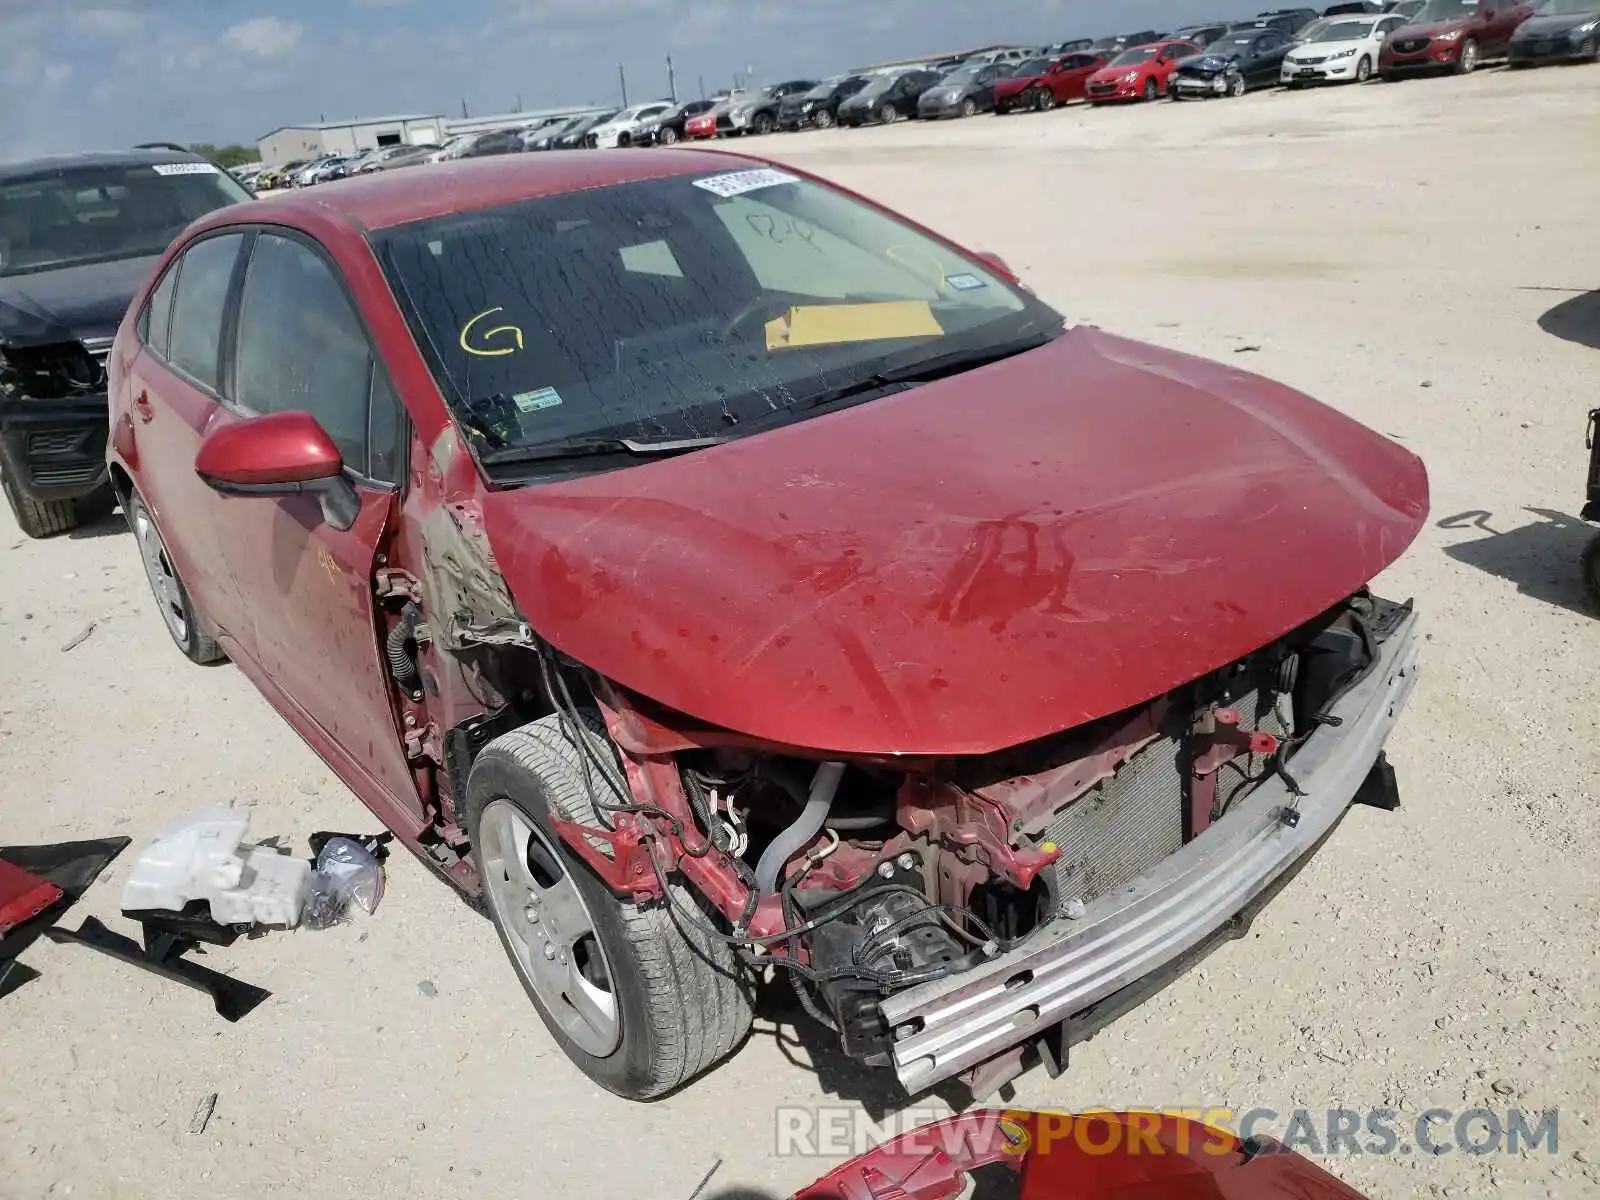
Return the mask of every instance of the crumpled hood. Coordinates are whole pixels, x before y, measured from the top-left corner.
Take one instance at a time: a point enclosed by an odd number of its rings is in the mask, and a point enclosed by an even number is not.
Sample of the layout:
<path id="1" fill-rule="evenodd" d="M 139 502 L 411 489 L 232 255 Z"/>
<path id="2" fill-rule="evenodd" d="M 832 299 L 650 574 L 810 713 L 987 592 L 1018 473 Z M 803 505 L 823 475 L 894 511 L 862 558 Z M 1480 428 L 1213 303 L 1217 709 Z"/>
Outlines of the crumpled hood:
<path id="1" fill-rule="evenodd" d="M 997 98 L 1003 98 L 1019 94 L 1031 86 L 1045 82 L 1047 76 L 1039 75 L 1028 76 L 1009 76 L 996 79 L 993 86 Z"/>
<path id="2" fill-rule="evenodd" d="M 158 261 L 160 256 L 141 257 L 69 267 L 47 272 L 0 277 L 0 344 L 30 346 L 114 336 L 128 305 Z"/>
<path id="3" fill-rule="evenodd" d="M 1407 547 L 1427 514 L 1427 479 L 1421 462 L 1396 444 L 1295 391 L 1243 371 L 1081 328 L 1038 349 L 965 374 L 693 454 L 584 478 L 488 494 L 485 523 L 497 561 L 525 617 L 554 646 L 629 688 L 702 720 L 780 743 L 838 752 L 946 755 L 989 752 L 1058 731 L 1150 699 L 1271 642 L 1367 583 Z"/>
<path id="4" fill-rule="evenodd" d="M 1223 70 L 1231 63 L 1239 61 L 1237 55 L 1202 54 L 1179 60 L 1176 67 L 1178 71 L 1197 74 L 1214 74 Z"/>

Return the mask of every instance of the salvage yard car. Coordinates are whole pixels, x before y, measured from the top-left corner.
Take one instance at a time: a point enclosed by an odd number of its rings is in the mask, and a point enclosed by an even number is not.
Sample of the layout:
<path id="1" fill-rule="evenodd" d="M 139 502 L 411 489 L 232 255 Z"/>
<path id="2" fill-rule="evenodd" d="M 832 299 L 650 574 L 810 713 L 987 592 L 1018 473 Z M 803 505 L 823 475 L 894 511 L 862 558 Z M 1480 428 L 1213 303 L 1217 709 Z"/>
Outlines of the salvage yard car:
<path id="1" fill-rule="evenodd" d="M 1385 39 L 1405 24 L 1405 17 L 1388 15 L 1374 18 L 1342 18 L 1326 22 L 1314 35 L 1294 46 L 1281 61 L 1280 82 L 1290 89 L 1327 82 L 1366 82 L 1374 73 Z"/>
<path id="2" fill-rule="evenodd" d="M 35 539 L 66 532 L 78 526 L 82 509 L 105 492 L 107 419 L 105 364 L 115 330 L 133 296 L 173 237 L 194 219 L 222 206 L 250 199 L 252 195 L 230 175 L 199 155 L 159 150 L 137 150 L 118 153 L 78 154 L 0 165 L 0 488 L 22 532 Z"/>
<path id="3" fill-rule="evenodd" d="M 1398 803 L 1383 744 L 1417 678 L 1417 615 L 1368 591 L 1426 519 L 1427 475 L 1410 452 L 1304 395 L 1248 373 L 1085 327 L 1069 328 L 1004 266 L 796 169 L 681 148 L 468 161 L 224 209 L 187 230 L 128 309 L 111 356 L 111 469 L 168 634 L 193 661 L 230 657 L 322 758 L 423 861 L 486 908 L 531 1002 L 569 1058 L 599 1085 L 634 1099 L 665 1094 L 729 1055 L 751 1027 L 753 978 L 784 972 L 845 1053 L 918 1091 L 955 1076 L 979 1090 L 1100 1027 L 1244 925 L 1356 804 Z"/>
<path id="4" fill-rule="evenodd" d="M 1075 100 L 1085 100 L 1088 78 L 1105 64 L 1105 55 L 1089 52 L 1074 52 L 1054 58 L 1036 58 L 1021 64 L 1012 76 L 997 80 L 994 86 L 996 114 L 1025 110 L 1046 111 Z"/>
<path id="5" fill-rule="evenodd" d="M 1514 68 L 1557 62 L 1600 62 L 1600 0 L 1544 0 L 1526 21 L 1519 25 L 1511 39 L 1508 52 L 1508 65 Z"/>
<path id="6" fill-rule="evenodd" d="M 1531 16 L 1533 8 L 1529 0 L 1427 0 L 1406 25 L 1394 31 L 1384 42 L 1379 61 L 1379 75 L 1386 81 L 1396 81 L 1409 75 L 1446 73 L 1469 74 L 1483 61 L 1508 56 L 1514 31 Z"/>
<path id="7" fill-rule="evenodd" d="M 1248 90 L 1278 84 L 1282 61 L 1296 43 L 1279 29 L 1270 28 L 1235 30 L 1224 34 L 1195 55 L 1180 60 L 1167 85 L 1168 95 L 1175 101 L 1190 97 L 1208 98 L 1244 95 Z"/>
<path id="8" fill-rule="evenodd" d="M 1152 101 L 1167 93 L 1170 79 L 1180 61 L 1198 53 L 1200 48 L 1189 41 L 1159 41 L 1126 49 L 1088 79 L 1086 93 L 1089 104 L 1096 106 L 1123 101 Z"/>

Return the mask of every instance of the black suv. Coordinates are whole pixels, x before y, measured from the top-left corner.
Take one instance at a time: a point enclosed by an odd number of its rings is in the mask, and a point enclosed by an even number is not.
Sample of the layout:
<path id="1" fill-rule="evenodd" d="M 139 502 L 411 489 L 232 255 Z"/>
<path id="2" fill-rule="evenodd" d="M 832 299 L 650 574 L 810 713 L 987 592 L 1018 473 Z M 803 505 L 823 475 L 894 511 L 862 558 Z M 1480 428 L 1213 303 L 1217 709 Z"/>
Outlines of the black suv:
<path id="1" fill-rule="evenodd" d="M 186 152 L 142 149 L 128 152 L 79 154 L 0 165 L 0 487 L 23 533 L 38 538 L 66 532 L 79 524 L 79 502 L 108 496 L 106 462 L 108 410 L 106 368 L 110 345 L 130 301 L 173 238 L 191 222 L 214 209 L 253 198 L 230 174 L 203 158 Z"/>

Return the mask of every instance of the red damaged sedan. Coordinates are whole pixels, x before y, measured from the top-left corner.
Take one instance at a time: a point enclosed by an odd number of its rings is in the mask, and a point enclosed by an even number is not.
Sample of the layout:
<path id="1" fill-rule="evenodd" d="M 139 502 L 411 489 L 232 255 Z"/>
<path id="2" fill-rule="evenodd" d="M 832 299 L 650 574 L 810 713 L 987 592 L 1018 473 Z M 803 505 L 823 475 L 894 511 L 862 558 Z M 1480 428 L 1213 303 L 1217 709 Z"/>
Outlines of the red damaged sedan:
<path id="1" fill-rule="evenodd" d="M 917 1091 L 954 1076 L 981 1090 L 1092 1032 L 1242 928 L 1354 805 L 1399 803 L 1382 746 L 1416 679 L 1417 616 L 1366 587 L 1411 542 L 1427 512 L 1424 466 L 1403 448 L 1288 387 L 1189 356 L 1064 323 L 1001 265 L 805 173 L 700 150 L 487 159 L 365 177 L 221 210 L 180 234 L 123 320 L 110 357 L 111 470 L 168 633 L 192 661 L 232 660 L 338 775 L 430 867 L 483 906 L 535 1008 L 570 1059 L 599 1084 L 629 1098 L 657 1097 L 726 1058 L 750 1029 L 754 980 L 784 974 L 847 1054 Z"/>
<path id="2" fill-rule="evenodd" d="M 1085 100 L 1089 78 L 1105 64 L 1105 57 L 1099 53 L 1081 52 L 1050 58 L 1039 58 L 1026 61 L 1010 76 L 995 80 L 995 112 L 1001 114 L 1017 111 L 1046 111 L 1075 100 Z"/>
<path id="3" fill-rule="evenodd" d="M 1131 100 L 1152 101 L 1166 94 L 1168 83 L 1180 60 L 1198 53 L 1200 48 L 1190 41 L 1163 41 L 1128 48 L 1112 59 L 1110 63 L 1090 76 L 1086 85 L 1087 98 L 1092 105 Z"/>

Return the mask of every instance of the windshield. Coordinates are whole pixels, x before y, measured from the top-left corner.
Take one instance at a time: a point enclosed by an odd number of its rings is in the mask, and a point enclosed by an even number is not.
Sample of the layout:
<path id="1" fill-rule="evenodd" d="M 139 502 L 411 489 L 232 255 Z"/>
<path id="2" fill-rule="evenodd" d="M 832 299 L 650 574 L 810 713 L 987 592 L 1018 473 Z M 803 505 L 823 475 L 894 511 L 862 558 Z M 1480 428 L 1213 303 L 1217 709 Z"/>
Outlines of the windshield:
<path id="1" fill-rule="evenodd" d="M 1547 0 L 1544 4 L 1538 6 L 1536 12 L 1540 15 L 1585 15 L 1600 9 L 1600 0 Z"/>
<path id="2" fill-rule="evenodd" d="M 1110 65 L 1114 67 L 1118 66 L 1133 65 L 1150 60 L 1157 52 L 1157 47 L 1151 46 L 1142 46 L 1128 49 L 1119 54 Z"/>
<path id="3" fill-rule="evenodd" d="M 252 198 L 234 178 L 207 161 L 147 165 L 66 167 L 44 175 L 0 180 L 0 276 L 13 276 L 99 262 L 159 255 L 190 222 L 217 208 Z"/>
<path id="4" fill-rule="evenodd" d="M 822 393 L 862 382 L 888 366 L 1001 347 L 1058 332 L 1062 318 L 972 260 L 842 192 L 774 168 L 695 177 L 682 176 L 588 189 L 409 224 L 374 235 L 375 250 L 441 391 L 487 461 L 552 442 L 588 437 L 652 440 L 724 436 L 793 419 Z"/>
<path id="5" fill-rule="evenodd" d="M 940 81 L 942 85 L 963 86 L 972 82 L 985 67 L 977 66 L 963 66 L 955 69 L 946 74 Z"/>
<path id="6" fill-rule="evenodd" d="M 1019 64 L 1012 74 L 1017 77 L 1024 77 L 1043 75 L 1049 66 L 1050 60 L 1043 58 L 1033 58 Z"/>
<path id="7" fill-rule="evenodd" d="M 872 77 L 856 94 L 860 96 L 872 96 L 886 91 L 898 80 L 899 76 L 880 76 Z"/>
<path id="8" fill-rule="evenodd" d="M 1375 23 L 1371 21 L 1343 21 L 1331 23 L 1319 29 L 1307 40 L 1319 43 L 1364 40 L 1372 35 Z"/>
<path id="9" fill-rule="evenodd" d="M 1479 0 L 1427 0 L 1411 17 L 1412 24 L 1421 24 L 1459 20 L 1475 15 Z"/>
<path id="10" fill-rule="evenodd" d="M 1203 53 L 1210 55 L 1229 55 L 1246 50 L 1254 43 L 1255 38 L 1258 34 L 1252 33 L 1247 35 L 1227 35 L 1217 39 L 1206 46 Z"/>

